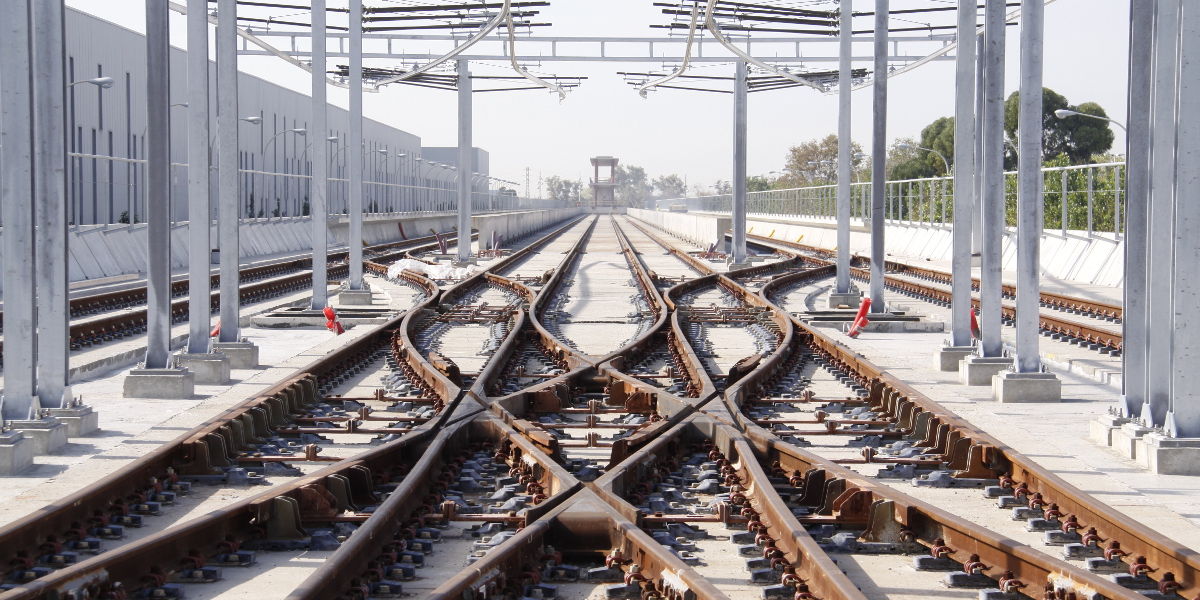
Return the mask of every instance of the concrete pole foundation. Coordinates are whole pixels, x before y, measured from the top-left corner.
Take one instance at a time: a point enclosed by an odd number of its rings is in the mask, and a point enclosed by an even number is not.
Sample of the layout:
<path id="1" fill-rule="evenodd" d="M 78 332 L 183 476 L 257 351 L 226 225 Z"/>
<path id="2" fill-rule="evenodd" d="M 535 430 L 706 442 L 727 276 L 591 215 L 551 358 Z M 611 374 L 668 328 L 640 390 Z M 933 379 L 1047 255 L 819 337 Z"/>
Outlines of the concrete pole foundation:
<path id="1" fill-rule="evenodd" d="M 994 401 L 1005 403 L 1034 403 L 1057 402 L 1061 401 L 1061 382 L 1055 374 L 1038 372 L 1026 373 L 1011 371 L 1006 371 L 993 376 L 991 381 Z"/>
<path id="2" fill-rule="evenodd" d="M 184 352 L 174 354 L 173 359 L 176 366 L 187 369 L 193 373 L 195 383 L 207 385 L 222 385 L 229 382 L 231 366 L 229 356 L 215 352 L 196 354 Z"/>
<path id="3" fill-rule="evenodd" d="M 250 342 L 243 340 L 236 342 L 217 342 L 213 344 L 214 353 L 222 354 L 228 357 L 230 369 L 253 369 L 258 367 L 259 363 L 259 350 L 258 346 Z"/>
<path id="4" fill-rule="evenodd" d="M 19 420 L 7 421 L 13 431 L 19 432 L 29 440 L 34 454 L 41 455 L 54 453 L 67 444 L 68 430 L 67 425 L 52 417 L 33 420 Z"/>
<path id="5" fill-rule="evenodd" d="M 194 395 L 195 375 L 187 369 L 179 368 L 138 368 L 130 371 L 125 378 L 123 385 L 123 398 L 188 399 Z"/>
<path id="6" fill-rule="evenodd" d="M 34 446 L 32 441 L 19 431 L 0 431 L 0 476 L 16 475 L 31 466 L 34 454 Z"/>

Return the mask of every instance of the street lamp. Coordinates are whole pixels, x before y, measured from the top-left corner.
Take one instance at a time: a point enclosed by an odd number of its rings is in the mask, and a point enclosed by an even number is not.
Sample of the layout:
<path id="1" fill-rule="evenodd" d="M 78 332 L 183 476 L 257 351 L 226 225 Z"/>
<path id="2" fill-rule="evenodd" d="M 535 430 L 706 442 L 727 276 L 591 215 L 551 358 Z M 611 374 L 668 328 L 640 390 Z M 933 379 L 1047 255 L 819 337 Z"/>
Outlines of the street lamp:
<path id="1" fill-rule="evenodd" d="M 304 128 L 294 128 L 280 131 L 270 138 L 263 146 L 261 151 L 265 162 L 266 152 L 266 148 L 270 147 L 281 136 L 290 133 L 300 136 L 306 136 L 308 131 Z M 273 162 L 273 168 L 275 172 L 272 178 L 272 186 L 273 190 L 277 187 L 278 167 L 278 161 L 276 158 Z M 283 212 L 281 209 L 279 217 L 283 217 Z M 285 194 L 286 192 L 286 180 L 285 182 Z"/>
<path id="2" fill-rule="evenodd" d="M 1122 130 L 1127 132 L 1127 129 L 1125 125 L 1117 121 L 1110 118 L 1098 115 L 1094 115 L 1073 110 L 1067 109 L 1057 109 L 1054 114 L 1059 119 L 1065 119 L 1074 116 L 1080 116 L 1109 122 L 1121 128 Z"/>
<path id="3" fill-rule="evenodd" d="M 947 159 L 942 153 L 934 149 L 908 143 L 900 143 L 895 146 L 899 149 L 913 149 L 922 150 L 934 153 L 941 159 L 944 164 L 946 174 L 951 175 L 951 169 Z"/>
<path id="4" fill-rule="evenodd" d="M 71 83 L 66 87 L 72 87 L 79 84 L 88 83 L 104 89 L 108 89 L 112 87 L 114 83 L 114 78 L 105 76 L 103 77 L 99 77 L 77 81 Z"/>

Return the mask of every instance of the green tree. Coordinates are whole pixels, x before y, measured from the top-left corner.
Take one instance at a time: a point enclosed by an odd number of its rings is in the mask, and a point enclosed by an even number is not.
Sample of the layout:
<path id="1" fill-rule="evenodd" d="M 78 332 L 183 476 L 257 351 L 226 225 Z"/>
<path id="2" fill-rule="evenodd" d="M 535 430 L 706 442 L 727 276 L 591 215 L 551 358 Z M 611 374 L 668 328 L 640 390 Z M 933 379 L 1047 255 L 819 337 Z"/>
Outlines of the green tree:
<path id="1" fill-rule="evenodd" d="M 747 190 L 750 192 L 755 192 L 766 191 L 772 189 L 775 181 L 766 176 L 759 175 L 755 176 L 751 176 L 747 178 Z"/>
<path id="2" fill-rule="evenodd" d="M 687 192 L 687 187 L 682 178 L 675 174 L 671 174 L 658 177 L 653 180 L 653 187 L 659 197 L 668 199 L 679 198 L 685 196 Z"/>
<path id="3" fill-rule="evenodd" d="M 635 207 L 641 207 L 645 205 L 645 200 L 651 195 L 653 188 L 643 167 L 632 165 L 618 165 L 614 173 L 617 185 L 616 196 L 619 204 Z"/>
<path id="4" fill-rule="evenodd" d="M 549 176 L 544 181 L 549 198 L 560 203 L 571 203 L 576 200 L 580 192 L 582 184 L 577 180 L 571 180 L 555 176 Z"/>
<path id="5" fill-rule="evenodd" d="M 1115 137 L 1108 123 L 1099 119 L 1077 116 L 1060 119 L 1055 115 L 1055 110 L 1066 109 L 1103 117 L 1108 116 L 1101 106 L 1093 102 L 1086 102 L 1076 106 L 1070 105 L 1065 97 L 1049 88 L 1043 88 L 1042 121 L 1043 161 L 1049 161 L 1060 155 L 1065 155 L 1071 164 L 1085 164 L 1095 155 L 1104 153 L 1110 150 Z M 1005 102 L 1005 119 L 1004 126 L 1006 138 L 1011 145 L 1005 145 L 1005 169 L 1014 169 L 1017 165 L 1016 147 L 1019 112 L 1019 92 L 1013 92 Z"/>
<path id="6" fill-rule="evenodd" d="M 822 139 L 809 141 L 790 148 L 786 160 L 781 184 L 787 187 L 799 187 L 809 185 L 826 184 L 837 180 L 838 136 L 831 134 Z M 851 142 L 852 166 L 856 170 L 863 164 L 865 157 L 859 144 Z"/>
<path id="7" fill-rule="evenodd" d="M 896 140 L 889 153 L 887 170 L 891 179 L 911 179 L 942 176 L 948 175 L 946 165 L 936 153 L 915 148 L 902 148 L 896 147 L 903 144 L 915 145 L 935 150 L 943 155 L 951 164 L 954 152 L 954 125 L 955 121 L 953 117 L 943 117 L 936 120 L 922 130 L 919 143 L 908 140 Z M 903 157 L 903 160 L 894 160 Z"/>

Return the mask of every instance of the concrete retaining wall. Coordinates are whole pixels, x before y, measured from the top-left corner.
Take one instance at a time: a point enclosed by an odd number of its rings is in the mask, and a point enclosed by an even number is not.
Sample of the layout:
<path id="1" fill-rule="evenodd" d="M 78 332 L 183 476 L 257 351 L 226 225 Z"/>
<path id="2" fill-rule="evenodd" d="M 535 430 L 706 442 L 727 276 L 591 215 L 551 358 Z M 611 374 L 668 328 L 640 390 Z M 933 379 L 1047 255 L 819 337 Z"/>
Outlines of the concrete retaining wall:
<path id="1" fill-rule="evenodd" d="M 731 219 L 727 216 L 723 216 L 704 213 L 676 213 L 630 208 L 626 213 L 632 217 L 650 223 L 673 233 L 677 236 L 699 246 L 706 247 L 720 240 L 724 248 L 723 234 L 731 228 Z"/>
<path id="2" fill-rule="evenodd" d="M 1098 233 L 1090 236 L 1084 231 L 1068 231 L 1066 237 L 1057 231 L 1045 231 L 1041 241 L 1041 262 L 1044 273 L 1053 277 L 1097 285 L 1118 286 L 1123 285 L 1123 239 L 1117 239 L 1110 233 Z M 949 228 L 887 223 L 885 245 L 886 252 L 897 257 L 928 259 L 947 262 L 951 260 L 951 232 Z M 703 213 L 673 213 L 630 209 L 630 215 L 674 232 L 694 243 L 710 244 L 719 237 L 718 230 L 726 231 L 731 219 L 726 215 Z M 747 225 L 749 233 L 831 249 L 836 247 L 836 226 L 829 222 L 805 222 L 749 215 Z M 1007 229 L 1003 241 L 1003 270 L 1013 271 L 1016 267 L 1016 237 L 1014 229 Z M 851 251 L 868 255 L 870 248 L 870 232 L 860 225 L 851 228 Z"/>
<path id="3" fill-rule="evenodd" d="M 472 226 L 479 234 L 479 249 L 491 249 L 494 234 L 502 240 L 509 240 L 522 235 L 545 228 L 581 213 L 582 209 L 575 207 L 472 216 Z"/>
<path id="4" fill-rule="evenodd" d="M 146 271 L 146 224 L 83 225 L 70 230 L 68 238 L 68 269 L 71 282 L 128 276 L 138 277 Z M 240 246 L 242 261 L 249 262 L 267 257 L 302 253 L 311 250 L 311 219 L 307 217 L 244 220 L 241 227 Z M 430 231 L 445 232 L 454 230 L 457 222 L 455 213 L 444 212 L 418 215 L 375 215 L 367 217 L 363 224 L 363 241 L 367 244 L 377 244 L 430 235 Z M 489 240 L 492 228 L 509 238 L 541 228 L 580 212 L 577 208 L 505 212 L 474 216 L 472 227 L 482 232 L 486 229 Z M 187 221 L 173 225 L 171 239 L 172 272 L 182 272 L 188 267 Z M 330 248 L 346 248 L 349 228 L 348 218 L 343 214 L 330 219 Z M 214 249 L 218 248 L 215 222 L 211 233 Z M 4 236 L 0 227 L 0 242 Z"/>

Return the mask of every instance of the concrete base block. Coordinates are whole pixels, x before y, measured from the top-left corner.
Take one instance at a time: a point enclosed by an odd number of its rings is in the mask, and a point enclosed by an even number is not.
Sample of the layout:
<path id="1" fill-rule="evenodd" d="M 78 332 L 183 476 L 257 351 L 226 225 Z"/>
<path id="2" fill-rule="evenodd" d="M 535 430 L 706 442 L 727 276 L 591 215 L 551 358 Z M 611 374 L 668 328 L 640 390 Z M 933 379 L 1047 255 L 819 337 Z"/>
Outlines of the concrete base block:
<path id="1" fill-rule="evenodd" d="M 339 293 L 338 297 L 341 304 L 346 305 L 370 305 L 374 302 L 371 290 L 344 290 Z"/>
<path id="2" fill-rule="evenodd" d="M 1061 402 L 1061 381 L 1054 373 L 1031 373 L 1001 372 L 992 377 L 993 397 L 997 402 L 1006 403 L 1034 403 Z"/>
<path id="3" fill-rule="evenodd" d="M 178 368 L 168 368 L 164 369 L 134 369 L 124 379 L 123 396 L 129 398 L 182 399 L 187 399 L 194 396 L 195 376 L 190 370 Z"/>
<path id="4" fill-rule="evenodd" d="M 31 441 L 32 452 L 36 455 L 49 454 L 55 452 L 67 443 L 67 426 L 52 417 L 47 417 L 39 420 L 14 420 L 8 422 L 12 429 L 21 433 Z"/>
<path id="5" fill-rule="evenodd" d="M 47 412 L 53 417 L 67 426 L 67 437 L 78 437 L 90 435 L 98 430 L 98 414 L 89 406 L 82 406 L 60 409 L 51 409 Z"/>
<path id="6" fill-rule="evenodd" d="M 34 442 L 19 431 L 5 431 L 0 433 L 0 476 L 16 475 L 32 465 L 34 453 Z"/>
<path id="7" fill-rule="evenodd" d="M 970 356 L 959 362 L 960 383 L 964 385 L 977 386 L 991 385 L 993 376 L 1009 368 L 1013 363 L 1013 359 L 1009 357 L 988 357 Z"/>
<path id="8" fill-rule="evenodd" d="M 748 262 L 736 263 L 730 263 L 728 266 L 728 271 L 733 271 L 746 268 L 753 266 L 751 262 L 747 261 Z"/>
<path id="9" fill-rule="evenodd" d="M 1142 438 L 1153 430 L 1136 423 L 1129 422 L 1113 429 L 1110 433 L 1110 447 L 1119 454 L 1132 460 L 1139 460 L 1138 447 L 1141 443 Z"/>
<path id="10" fill-rule="evenodd" d="M 958 371 L 960 362 L 973 354 L 976 349 L 972 346 L 965 346 L 961 347 L 953 346 L 944 346 L 935 353 L 935 364 L 940 371 L 949 372 Z"/>
<path id="11" fill-rule="evenodd" d="M 229 358 L 229 365 L 231 369 L 250 369 L 257 368 L 259 364 L 259 349 L 255 344 L 245 341 L 239 342 L 215 342 L 212 346 L 214 352 L 223 354 Z"/>
<path id="12" fill-rule="evenodd" d="M 1089 438 L 1095 443 L 1102 446 L 1111 446 L 1113 441 L 1112 436 L 1113 431 L 1125 424 L 1129 422 L 1128 419 L 1112 415 L 1102 415 L 1097 417 L 1089 422 Z"/>
<path id="13" fill-rule="evenodd" d="M 181 352 L 173 355 L 174 364 L 178 367 L 187 369 L 193 373 L 195 383 L 205 385 L 222 385 L 228 383 L 230 378 L 230 360 L 228 356 L 218 353 L 194 354 Z"/>
<path id="14" fill-rule="evenodd" d="M 847 293 L 841 293 L 831 292 L 829 295 L 829 307 L 833 309 L 841 307 L 855 308 L 856 309 L 860 306 L 863 294 L 857 291 Z"/>
<path id="15" fill-rule="evenodd" d="M 1157 474 L 1174 475 L 1200 475 L 1200 438 L 1173 438 L 1157 432 L 1147 433 L 1143 438 L 1144 443 L 1145 461 L 1149 469 Z"/>

